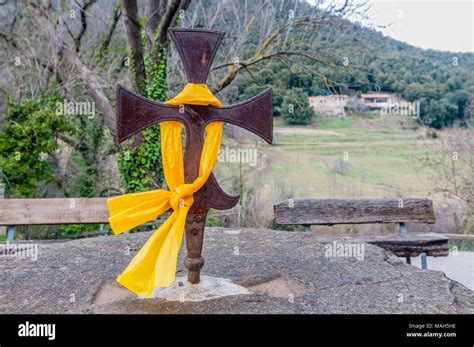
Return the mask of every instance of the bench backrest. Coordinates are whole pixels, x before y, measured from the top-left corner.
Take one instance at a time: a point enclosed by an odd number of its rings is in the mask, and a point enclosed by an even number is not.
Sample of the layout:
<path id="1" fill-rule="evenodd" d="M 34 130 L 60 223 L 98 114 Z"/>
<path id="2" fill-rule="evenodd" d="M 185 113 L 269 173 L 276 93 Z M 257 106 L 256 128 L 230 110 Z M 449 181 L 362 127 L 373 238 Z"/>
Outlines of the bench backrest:
<path id="1" fill-rule="evenodd" d="M 435 223 L 435 217 L 431 199 L 424 199 L 408 198 L 404 199 L 291 199 L 283 201 L 274 206 L 275 219 L 278 224 L 323 225 L 346 224 L 381 223 L 400 223 L 404 222 L 425 223 Z M 95 224 L 108 223 L 109 215 L 106 204 L 107 198 L 54 198 L 50 199 L 0 199 L 0 225 L 42 225 L 65 224 Z"/>
<path id="2" fill-rule="evenodd" d="M 274 206 L 274 211 L 276 223 L 286 225 L 292 224 L 309 225 L 361 224 L 370 223 L 403 223 L 407 222 L 422 223 L 435 223 L 435 217 L 431 199 L 405 198 L 403 199 L 291 199 L 283 201 Z"/>
<path id="3" fill-rule="evenodd" d="M 0 225 L 7 225 L 11 226 L 20 225 L 43 225 L 66 224 L 97 224 L 108 223 L 109 214 L 107 209 L 106 202 L 107 198 L 53 198 L 49 199 L 0 199 Z"/>

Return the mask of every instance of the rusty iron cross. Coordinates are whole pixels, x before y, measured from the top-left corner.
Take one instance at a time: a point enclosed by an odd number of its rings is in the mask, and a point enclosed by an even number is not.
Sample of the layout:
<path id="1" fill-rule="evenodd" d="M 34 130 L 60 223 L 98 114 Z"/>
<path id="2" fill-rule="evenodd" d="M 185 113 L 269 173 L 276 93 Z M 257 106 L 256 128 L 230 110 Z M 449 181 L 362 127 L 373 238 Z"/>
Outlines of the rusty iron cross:
<path id="1" fill-rule="evenodd" d="M 210 122 L 221 121 L 233 124 L 246 129 L 261 137 L 268 143 L 272 143 L 272 91 L 268 89 L 245 102 L 219 108 L 206 106 L 186 105 L 182 107 L 175 107 L 152 101 L 144 97 L 124 88 L 119 85 L 117 89 L 117 139 L 119 144 L 149 126 L 164 121 L 178 121 L 184 124 L 187 133 L 184 154 L 185 183 L 192 183 L 198 175 L 200 159 L 203 142 L 204 127 Z M 231 196 L 224 192 L 211 172 L 210 177 L 202 188 L 194 194 L 194 202 L 188 214 L 185 229 L 187 254 L 185 260 L 185 266 L 188 271 L 188 282 L 195 284 L 200 283 L 200 271 L 204 264 L 204 260 L 201 255 L 206 218 L 210 208 L 221 210 L 229 209 L 235 206 L 239 200 L 240 196 Z M 194 29 L 173 28 L 169 30 L 170 37 L 174 43 L 183 63 L 189 83 L 205 84 L 215 55 L 224 35 L 222 32 Z"/>

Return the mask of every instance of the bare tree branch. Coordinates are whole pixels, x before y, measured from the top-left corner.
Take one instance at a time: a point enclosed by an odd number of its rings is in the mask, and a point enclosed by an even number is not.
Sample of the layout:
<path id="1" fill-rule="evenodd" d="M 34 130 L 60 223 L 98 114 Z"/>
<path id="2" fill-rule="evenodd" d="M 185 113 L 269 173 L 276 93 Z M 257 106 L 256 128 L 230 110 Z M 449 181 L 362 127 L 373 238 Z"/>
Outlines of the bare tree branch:
<path id="1" fill-rule="evenodd" d="M 76 52 L 79 52 L 81 47 L 81 41 L 87 29 L 87 10 L 97 1 L 95 0 L 89 0 L 82 6 L 78 5 L 80 9 L 81 19 L 81 27 L 80 31 L 77 36 L 73 37 L 75 42 L 75 46 Z"/>
<path id="2" fill-rule="evenodd" d="M 213 70 L 219 69 L 223 67 L 228 67 L 228 71 L 218 82 L 212 91 L 217 93 L 229 85 L 237 76 L 241 69 L 269 59 L 280 59 L 281 56 L 286 55 L 300 55 L 326 65 L 330 65 L 322 60 L 318 59 L 306 52 L 288 51 L 283 50 L 273 51 L 277 48 L 283 48 L 284 42 L 278 41 L 277 38 L 282 34 L 288 31 L 293 26 L 323 25 L 327 22 L 321 20 L 317 21 L 309 16 L 305 18 L 299 18 L 288 21 L 270 33 L 263 39 L 261 44 L 250 58 L 241 61 L 237 64 L 233 63 L 227 63 L 216 66 Z M 240 39 L 239 46 L 243 44 L 246 38 L 251 31 L 251 27 L 257 16 L 253 16 L 245 28 L 246 35 L 242 35 Z"/>
<path id="3" fill-rule="evenodd" d="M 112 134 L 115 134 L 116 130 L 116 124 L 115 113 L 108 98 L 103 90 L 103 85 L 99 80 L 96 74 L 89 69 L 79 58 L 76 52 L 70 49 L 64 42 L 60 42 L 54 26 L 50 20 L 46 11 L 41 7 L 34 3 L 28 3 L 27 8 L 35 19 L 38 25 L 49 38 L 51 40 L 56 43 L 60 51 L 68 63 L 77 71 L 89 94 L 96 104 L 98 108 L 104 115 L 104 123 Z"/>
<path id="4" fill-rule="evenodd" d="M 78 36 L 77 37 L 77 44 L 76 51 L 79 52 L 82 38 L 85 33 L 87 29 L 87 12 L 90 7 L 97 1 L 95 0 L 90 0 L 83 5 L 81 9 L 81 30 Z"/>
<path id="5" fill-rule="evenodd" d="M 160 21 L 166 10 L 166 6 L 167 2 L 166 0 L 148 0 L 146 6 L 146 16 L 149 18 L 145 28 L 149 45 L 150 47 L 154 47 L 155 42 L 153 36 L 156 30 L 160 23 Z"/>
<path id="6" fill-rule="evenodd" d="M 136 86 L 137 93 L 144 94 L 145 92 L 144 88 L 145 86 L 146 75 L 144 63 L 144 55 L 141 37 L 141 31 L 138 14 L 138 10 L 136 0 L 121 0 L 121 4 L 126 32 L 127 41 L 131 51 L 134 79 Z"/>
<path id="7" fill-rule="evenodd" d="M 151 12 L 149 21 L 146 26 L 146 31 L 150 46 L 151 57 L 157 64 L 161 58 L 159 54 L 158 46 L 161 45 L 166 46 L 168 42 L 168 37 L 167 32 L 169 27 L 176 23 L 178 16 L 180 12 L 186 10 L 192 0 L 171 0 L 166 8 L 166 1 L 150 0 L 147 6 L 147 11 Z M 156 33 L 157 28 L 160 30 Z"/>
<path id="8" fill-rule="evenodd" d="M 180 0 L 170 0 L 170 1 L 167 8 L 165 13 L 161 21 L 160 22 L 160 30 L 157 37 L 157 42 L 162 44 L 165 45 L 167 41 L 167 31 L 173 22 L 173 20 L 175 16 L 179 9 L 181 2 Z"/>
<path id="9" fill-rule="evenodd" d="M 102 58 L 107 50 L 110 44 L 111 40 L 116 28 L 118 22 L 122 14 L 121 9 L 119 4 L 118 4 L 114 7 L 113 12 L 113 14 L 110 27 L 109 28 L 108 32 L 103 41 L 99 52 L 99 57 Z"/>

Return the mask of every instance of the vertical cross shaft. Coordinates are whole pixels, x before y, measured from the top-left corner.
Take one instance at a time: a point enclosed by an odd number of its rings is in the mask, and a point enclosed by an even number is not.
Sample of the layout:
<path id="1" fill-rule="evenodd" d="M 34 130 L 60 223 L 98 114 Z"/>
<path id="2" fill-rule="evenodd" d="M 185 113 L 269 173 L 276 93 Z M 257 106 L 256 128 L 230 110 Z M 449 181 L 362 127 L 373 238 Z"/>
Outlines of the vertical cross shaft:
<path id="1" fill-rule="evenodd" d="M 269 143 L 272 143 L 272 95 L 271 90 L 267 90 L 248 100 L 238 104 L 219 108 L 207 106 L 185 105 L 183 113 L 179 108 L 154 102 L 123 88 L 118 85 L 117 94 L 117 142 L 121 142 L 149 126 L 164 121 L 179 121 L 185 125 L 186 133 L 186 140 L 184 158 L 185 183 L 191 183 L 198 177 L 205 126 L 211 121 L 220 121 L 230 123 L 246 129 L 256 134 Z M 202 253 L 204 230 L 207 215 L 210 208 L 223 210 L 231 208 L 237 204 L 240 196 L 230 196 L 221 189 L 212 173 L 205 184 L 193 196 L 194 202 L 189 211 L 185 225 L 186 251 L 185 266 L 188 271 L 188 281 L 193 284 L 200 283 L 200 271 L 204 264 Z M 182 60 L 190 83 L 205 83 L 209 70 L 218 47 L 223 37 L 223 33 L 196 29 L 175 28 L 168 30 Z"/>
<path id="2" fill-rule="evenodd" d="M 188 281 L 193 284 L 200 283 L 200 271 L 204 264 L 204 260 L 202 256 L 202 250 L 206 218 L 209 210 L 199 194 L 195 194 L 193 205 L 188 213 L 185 227 L 186 247 L 186 256 L 184 264 L 188 271 Z M 200 161 L 203 143 L 203 129 L 198 125 L 202 121 L 201 116 L 187 106 L 186 112 L 191 113 L 190 118 L 194 126 L 189 127 L 186 138 L 186 149 L 184 155 L 184 161 L 185 183 L 192 183 L 198 177 Z"/>

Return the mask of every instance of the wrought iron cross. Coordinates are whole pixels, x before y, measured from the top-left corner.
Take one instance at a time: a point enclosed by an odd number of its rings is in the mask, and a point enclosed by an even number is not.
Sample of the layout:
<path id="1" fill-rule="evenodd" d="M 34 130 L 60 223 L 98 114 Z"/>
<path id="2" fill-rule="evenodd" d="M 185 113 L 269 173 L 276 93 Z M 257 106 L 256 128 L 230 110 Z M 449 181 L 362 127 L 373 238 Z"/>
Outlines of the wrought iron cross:
<path id="1" fill-rule="evenodd" d="M 175 107 L 152 101 L 131 91 L 124 88 L 119 85 L 117 89 L 117 141 L 121 143 L 147 127 L 160 122 L 174 120 L 184 124 L 187 134 L 184 157 L 185 183 L 192 183 L 198 175 L 205 126 L 210 122 L 221 121 L 236 125 L 255 133 L 267 142 L 272 144 L 272 91 L 268 89 L 245 102 L 219 108 L 206 106 L 186 105 L 182 107 Z M 194 194 L 194 202 L 188 214 L 185 229 L 187 253 L 184 266 L 188 269 L 188 281 L 194 284 L 200 283 L 200 271 L 204 264 L 204 260 L 201 256 L 205 223 L 208 212 L 210 208 L 222 210 L 229 209 L 235 206 L 239 200 L 240 196 L 231 196 L 224 192 L 218 184 L 212 173 L 204 186 Z M 201 84 L 205 83 L 216 52 L 224 35 L 222 32 L 194 29 L 173 28 L 168 31 L 182 60 L 188 78 L 188 82 Z"/>

